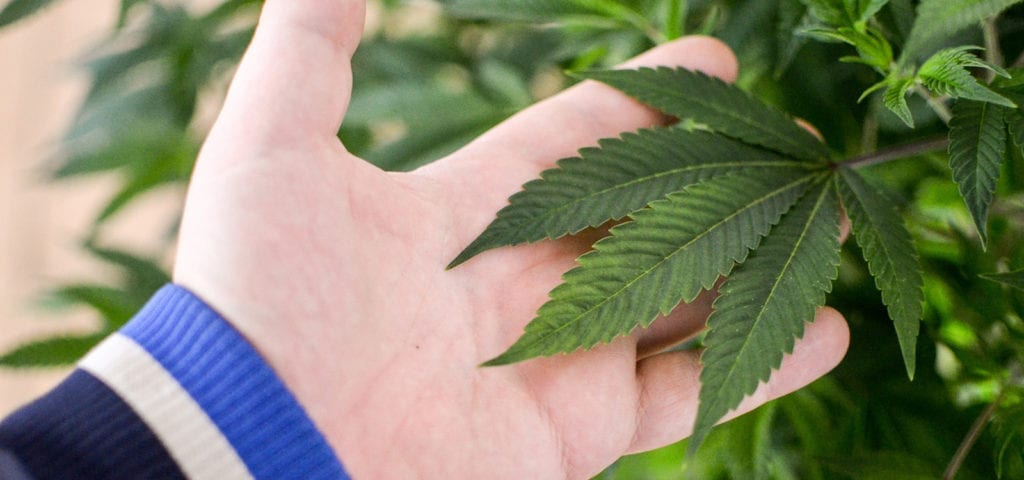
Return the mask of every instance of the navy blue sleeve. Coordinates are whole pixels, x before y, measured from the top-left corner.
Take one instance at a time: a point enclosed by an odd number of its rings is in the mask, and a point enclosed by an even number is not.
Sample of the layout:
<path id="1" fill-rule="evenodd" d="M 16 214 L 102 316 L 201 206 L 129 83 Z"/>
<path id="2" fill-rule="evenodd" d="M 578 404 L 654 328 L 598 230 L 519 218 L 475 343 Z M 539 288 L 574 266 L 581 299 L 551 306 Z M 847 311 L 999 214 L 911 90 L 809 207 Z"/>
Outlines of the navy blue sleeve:
<path id="1" fill-rule="evenodd" d="M 164 287 L 130 323 L 87 355 L 63 383 L 46 395 L 18 411 L 0 423 L 0 474 L 3 478 L 68 479 L 204 478 L 215 479 L 348 479 L 344 469 L 313 422 L 269 366 L 235 329 L 202 301 L 181 287 L 171 285 Z"/>

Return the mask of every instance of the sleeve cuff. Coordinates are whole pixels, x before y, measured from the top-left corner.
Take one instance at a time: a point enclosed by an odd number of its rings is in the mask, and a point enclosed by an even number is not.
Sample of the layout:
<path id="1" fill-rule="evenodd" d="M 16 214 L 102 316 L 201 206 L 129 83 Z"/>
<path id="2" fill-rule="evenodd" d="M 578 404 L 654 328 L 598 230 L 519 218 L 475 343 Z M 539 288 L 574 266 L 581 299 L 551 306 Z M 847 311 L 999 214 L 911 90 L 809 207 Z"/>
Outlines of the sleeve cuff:
<path id="1" fill-rule="evenodd" d="M 32 472 L 37 457 L 64 457 L 59 461 L 76 462 L 68 457 L 66 447 L 54 447 L 54 441 L 76 449 L 77 463 L 89 465 L 87 457 L 163 456 L 187 478 L 232 479 L 349 479 L 347 474 L 320 432 L 287 388 L 249 343 L 216 312 L 184 288 L 170 284 L 159 290 L 145 307 L 120 332 L 109 337 L 80 362 L 78 371 L 55 391 L 9 418 L 0 429 L 0 441 L 5 429 L 17 437 L 19 428 L 33 430 L 35 440 L 13 450 Z M 146 446 L 118 442 L 113 451 L 90 451 L 89 439 L 121 437 L 133 422 L 155 441 Z M 77 401 L 89 395 L 99 395 L 103 401 Z"/>
<path id="2" fill-rule="evenodd" d="M 348 477 L 325 440 L 293 396 L 250 344 L 217 313 L 186 289 L 169 284 L 160 290 L 134 320 L 123 328 L 121 334 L 142 348 L 166 371 L 197 405 L 226 440 L 254 478 L 267 478 L 339 479 Z M 206 448 L 201 445 L 184 445 L 193 448 Z"/>

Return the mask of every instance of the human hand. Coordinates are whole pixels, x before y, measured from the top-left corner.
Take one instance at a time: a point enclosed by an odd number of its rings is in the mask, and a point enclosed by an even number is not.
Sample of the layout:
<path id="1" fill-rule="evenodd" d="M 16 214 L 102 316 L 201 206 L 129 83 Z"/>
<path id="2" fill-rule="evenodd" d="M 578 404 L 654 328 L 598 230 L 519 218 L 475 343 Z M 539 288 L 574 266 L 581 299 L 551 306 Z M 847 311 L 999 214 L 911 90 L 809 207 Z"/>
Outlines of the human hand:
<path id="1" fill-rule="evenodd" d="M 351 93 L 350 58 L 362 30 L 363 0 L 268 0 L 256 36 L 238 71 L 224 107 L 200 155 L 187 201 L 174 278 L 218 310 L 255 345 L 301 402 L 354 478 L 585 478 L 597 473 L 621 455 L 666 445 L 690 434 L 696 412 L 699 368 L 698 352 L 660 352 L 700 331 L 709 310 L 709 294 L 645 329 L 591 350 L 482 370 L 476 366 L 511 345 L 560 279 L 593 239 L 579 237 L 490 251 L 450 272 L 443 267 L 480 232 L 523 182 L 596 140 L 664 121 L 660 115 L 606 86 L 586 81 L 519 114 L 448 157 L 410 174 L 385 173 L 348 153 L 335 135 Z M 773 378 L 739 408 L 740 412 L 801 387 L 836 366 L 846 350 L 849 332 L 839 313 L 824 307 Z M 736 60 L 726 46 L 714 40 L 696 37 L 662 45 L 626 65 L 681 65 L 729 80 L 736 76 Z"/>

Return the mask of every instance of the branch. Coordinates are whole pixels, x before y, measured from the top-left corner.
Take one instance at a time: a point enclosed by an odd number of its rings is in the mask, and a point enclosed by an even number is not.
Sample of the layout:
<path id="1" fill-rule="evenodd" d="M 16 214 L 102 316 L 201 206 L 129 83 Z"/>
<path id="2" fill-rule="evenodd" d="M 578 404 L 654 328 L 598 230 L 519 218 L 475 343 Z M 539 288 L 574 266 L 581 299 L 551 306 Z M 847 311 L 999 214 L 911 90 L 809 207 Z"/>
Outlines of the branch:
<path id="1" fill-rule="evenodd" d="M 1000 390 L 996 397 L 981 413 L 975 420 L 967 434 L 964 438 L 947 467 L 943 475 L 943 480 L 953 480 L 961 467 L 963 462 L 984 429 L 999 407 L 1009 384 L 1016 381 L 1020 374 L 1020 368 L 1018 364 L 1014 363 L 1009 366 L 1009 375 L 1005 382 L 1001 385 Z"/>
<path id="2" fill-rule="evenodd" d="M 928 105 L 943 122 L 947 126 L 952 117 L 952 114 L 948 106 L 944 103 L 943 98 L 934 96 L 925 88 L 921 85 L 917 84 L 912 89 L 913 92 L 925 99 Z"/>
<path id="3" fill-rule="evenodd" d="M 669 10 L 667 24 L 666 22 L 665 36 L 667 40 L 673 40 L 681 37 L 684 33 L 684 26 L 687 9 L 687 0 L 673 0 L 669 2 Z"/>
<path id="4" fill-rule="evenodd" d="M 896 146 L 880 150 L 867 154 L 855 157 L 847 161 L 841 163 L 842 166 L 853 168 L 860 168 L 888 162 L 897 159 L 938 151 L 942 151 L 947 149 L 949 141 L 947 137 L 942 137 L 938 138 L 933 138 Z"/>

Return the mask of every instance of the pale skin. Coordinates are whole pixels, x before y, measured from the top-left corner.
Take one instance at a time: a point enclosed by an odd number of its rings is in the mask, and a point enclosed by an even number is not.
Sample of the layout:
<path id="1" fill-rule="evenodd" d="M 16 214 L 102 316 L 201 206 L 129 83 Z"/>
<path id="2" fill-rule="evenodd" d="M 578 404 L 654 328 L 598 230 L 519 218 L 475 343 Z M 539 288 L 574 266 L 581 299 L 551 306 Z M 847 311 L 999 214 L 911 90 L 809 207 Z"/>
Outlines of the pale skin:
<path id="1" fill-rule="evenodd" d="M 239 68 L 222 111 L 202 150 L 188 196 L 173 277 L 224 315 L 256 347 L 294 393 L 354 478 L 588 478 L 621 456 L 673 443 L 691 433 L 697 406 L 699 351 L 663 353 L 663 349 L 698 334 L 709 311 L 710 294 L 643 329 L 593 349 L 496 368 L 476 367 L 511 345 L 567 269 L 597 234 L 489 251 L 449 272 L 443 267 L 486 226 L 512 193 L 546 167 L 601 138 L 663 122 L 663 117 L 604 85 L 585 82 L 520 113 L 447 158 L 412 173 L 386 173 L 348 153 L 335 136 L 351 95 L 350 57 L 361 34 L 365 2 L 357 0 L 267 0 L 255 38 Z M 837 365 L 846 351 L 850 335 L 841 314 L 824 307 L 770 381 L 745 401 L 733 416 L 808 384 Z M 732 81 L 737 73 L 736 59 L 726 46 L 710 38 L 692 37 L 658 47 L 626 64 L 684 66 Z"/>

